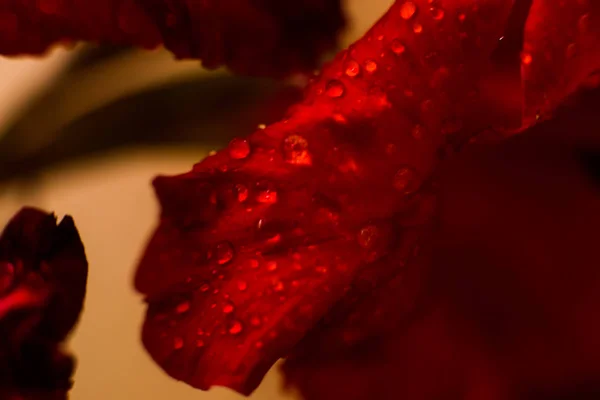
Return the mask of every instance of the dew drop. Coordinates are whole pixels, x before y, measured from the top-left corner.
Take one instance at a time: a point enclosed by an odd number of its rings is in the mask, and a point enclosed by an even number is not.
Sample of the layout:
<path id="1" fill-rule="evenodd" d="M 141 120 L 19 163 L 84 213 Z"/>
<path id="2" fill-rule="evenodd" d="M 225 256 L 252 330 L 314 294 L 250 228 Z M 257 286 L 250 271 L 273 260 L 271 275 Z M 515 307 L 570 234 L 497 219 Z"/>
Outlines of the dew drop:
<path id="1" fill-rule="evenodd" d="M 531 54 L 526 52 L 521 54 L 521 60 L 524 65 L 530 65 L 533 59 Z"/>
<path id="2" fill-rule="evenodd" d="M 585 33 L 589 30 L 590 22 L 590 14 L 585 14 L 580 17 L 580 18 L 578 22 L 578 27 L 581 33 Z"/>
<path id="3" fill-rule="evenodd" d="M 396 173 L 393 180 L 393 185 L 396 190 L 405 194 L 412 193 L 416 190 L 415 184 L 416 178 L 416 173 L 414 169 L 408 166 L 402 166 Z"/>
<path id="4" fill-rule="evenodd" d="M 387 145 L 386 146 L 385 151 L 387 155 L 392 155 L 397 152 L 397 147 L 395 144 L 391 143 Z"/>
<path id="5" fill-rule="evenodd" d="M 380 235 L 379 230 L 375 225 L 370 225 L 363 228 L 359 231 L 357 239 L 360 246 L 366 249 L 372 248 L 376 243 Z"/>
<path id="6" fill-rule="evenodd" d="M 237 282 L 237 286 L 238 290 L 242 291 L 246 291 L 248 286 L 248 285 L 246 281 L 241 281 L 241 280 Z"/>
<path id="7" fill-rule="evenodd" d="M 413 25 L 413 29 L 414 33 L 418 34 L 422 33 L 423 29 L 423 27 L 420 23 L 416 23 Z"/>
<path id="8" fill-rule="evenodd" d="M 222 310 L 225 314 L 229 314 L 233 312 L 235 309 L 235 308 L 232 303 L 228 303 L 223 306 Z"/>
<path id="9" fill-rule="evenodd" d="M 421 140 L 425 135 L 425 129 L 422 125 L 418 124 L 416 124 L 411 131 L 411 135 L 414 139 Z"/>
<path id="10" fill-rule="evenodd" d="M 279 281 L 273 285 L 273 290 L 276 292 L 282 292 L 285 288 L 283 282 Z"/>
<path id="11" fill-rule="evenodd" d="M 401 40 L 397 39 L 393 39 L 390 45 L 390 47 L 392 52 L 397 55 L 403 54 L 405 51 L 405 47 Z"/>
<path id="12" fill-rule="evenodd" d="M 337 113 L 336 113 L 332 115 L 332 119 L 336 122 L 340 124 L 345 124 L 348 122 L 344 115 Z"/>
<path id="13" fill-rule="evenodd" d="M 233 259 L 234 253 L 233 245 L 228 242 L 222 242 L 217 245 L 215 251 L 215 256 L 218 264 L 223 265 L 229 262 Z"/>
<path id="14" fill-rule="evenodd" d="M 264 181 L 257 183 L 257 194 L 256 199 L 259 203 L 272 204 L 277 202 L 278 195 L 276 190 L 272 188 L 272 186 L 267 182 Z"/>
<path id="15" fill-rule="evenodd" d="M 443 9 L 435 7 L 431 7 L 430 10 L 431 15 L 434 20 L 439 21 L 443 19 L 445 15 L 445 13 Z"/>
<path id="16" fill-rule="evenodd" d="M 243 328 L 242 323 L 236 320 L 234 322 L 233 320 L 228 330 L 230 334 L 235 335 L 236 335 L 242 332 Z"/>
<path id="17" fill-rule="evenodd" d="M 255 269 L 259 267 L 259 263 L 258 260 L 254 259 L 252 259 L 249 261 L 249 265 L 251 269 Z"/>
<path id="18" fill-rule="evenodd" d="M 261 321 L 259 317 L 257 316 L 252 316 L 250 320 L 250 324 L 255 327 L 257 327 L 261 325 Z"/>
<path id="19" fill-rule="evenodd" d="M 174 339 L 173 348 L 176 350 L 182 349 L 184 346 L 184 340 L 180 337 L 175 337 Z"/>
<path id="20" fill-rule="evenodd" d="M 238 138 L 234 138 L 229 145 L 229 150 L 230 156 L 234 159 L 243 159 L 249 156 L 250 150 L 250 146 L 247 140 Z"/>
<path id="21" fill-rule="evenodd" d="M 318 266 L 314 268 L 317 273 L 323 274 L 327 273 L 328 270 L 327 267 L 323 266 Z"/>
<path id="22" fill-rule="evenodd" d="M 342 97 L 345 93 L 345 87 L 343 83 L 338 80 L 334 79 L 332 79 L 327 83 L 326 88 L 326 93 L 329 97 L 334 98 L 338 98 Z"/>
<path id="23" fill-rule="evenodd" d="M 463 13 L 462 13 L 458 15 L 458 18 L 459 22 L 463 23 L 466 19 L 466 15 Z"/>
<path id="24" fill-rule="evenodd" d="M 366 60 L 364 65 L 365 69 L 368 73 L 375 73 L 378 67 L 377 63 L 373 60 Z"/>
<path id="25" fill-rule="evenodd" d="M 284 140 L 283 145 L 283 152 L 286 162 L 293 164 L 300 165 L 312 165 L 312 158 L 308 150 L 308 141 L 303 137 L 299 135 L 290 135 Z"/>
<path id="26" fill-rule="evenodd" d="M 184 301 L 176 306 L 176 311 L 178 314 L 182 314 L 185 313 L 190 310 L 190 302 L 188 301 Z"/>
<path id="27" fill-rule="evenodd" d="M 260 349 L 264 346 L 263 342 L 262 341 L 258 341 L 256 342 L 255 343 L 255 348 Z"/>
<path id="28" fill-rule="evenodd" d="M 200 287 L 201 292 L 208 292 L 210 289 L 210 285 L 206 283 L 204 284 Z"/>
<path id="29" fill-rule="evenodd" d="M 237 198 L 238 202 L 245 202 L 248 197 L 248 190 L 246 186 L 242 184 L 236 184 L 235 189 L 235 190 L 237 194 Z"/>
<path id="30" fill-rule="evenodd" d="M 200 347 L 204 347 L 205 346 L 205 342 L 201 339 L 198 339 L 196 342 L 196 346 L 200 348 Z"/>
<path id="31" fill-rule="evenodd" d="M 350 77 L 356 77 L 360 72 L 360 66 L 357 61 L 352 60 L 350 60 L 346 62 L 345 69 L 345 74 Z"/>
<path id="32" fill-rule="evenodd" d="M 269 271 L 275 271 L 277 268 L 277 262 L 275 261 L 269 261 L 266 265 L 266 269 Z"/>
<path id="33" fill-rule="evenodd" d="M 403 19 L 408 20 L 412 18 L 416 13 L 417 9 L 417 6 L 411 1 L 407 1 L 401 6 L 400 10 L 400 14 Z"/>

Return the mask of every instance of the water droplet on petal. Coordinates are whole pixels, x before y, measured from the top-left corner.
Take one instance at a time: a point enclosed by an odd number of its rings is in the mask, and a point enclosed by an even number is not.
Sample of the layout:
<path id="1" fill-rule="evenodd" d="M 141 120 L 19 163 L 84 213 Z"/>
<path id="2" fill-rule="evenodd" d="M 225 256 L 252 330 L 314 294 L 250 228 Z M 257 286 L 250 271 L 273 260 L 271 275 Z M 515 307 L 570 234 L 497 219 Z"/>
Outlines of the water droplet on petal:
<path id="1" fill-rule="evenodd" d="M 255 347 L 258 349 L 261 349 L 264 345 L 262 341 L 258 341 L 255 343 Z"/>
<path id="2" fill-rule="evenodd" d="M 278 281 L 273 285 L 273 290 L 276 292 L 280 292 L 284 290 L 285 288 L 285 287 L 283 283 L 284 282 Z"/>
<path id="3" fill-rule="evenodd" d="M 578 22 L 578 27 L 581 33 L 585 33 L 589 30 L 590 22 L 590 14 L 585 14 L 580 17 L 580 18 Z"/>
<path id="4" fill-rule="evenodd" d="M 176 306 L 176 311 L 178 314 L 182 314 L 187 312 L 190 308 L 190 302 L 188 301 L 184 301 Z"/>
<path id="5" fill-rule="evenodd" d="M 336 113 L 332 115 L 332 119 L 336 122 L 340 124 L 345 124 L 348 122 L 344 115 L 337 113 Z"/>
<path id="6" fill-rule="evenodd" d="M 359 231 L 357 239 L 360 246 L 366 249 L 372 248 L 378 240 L 380 234 L 378 229 L 375 225 L 370 225 L 363 228 Z"/>
<path id="7" fill-rule="evenodd" d="M 312 165 L 312 159 L 310 154 L 308 150 L 308 141 L 303 137 L 299 135 L 290 135 L 284 140 L 283 145 L 283 150 L 285 161 L 292 164 L 301 165 Z"/>
<path id="8" fill-rule="evenodd" d="M 425 129 L 422 125 L 418 124 L 416 124 L 411 131 L 411 135 L 414 139 L 421 140 L 425 135 Z"/>
<path id="9" fill-rule="evenodd" d="M 346 62 L 345 70 L 345 74 L 350 77 L 356 77 L 360 72 L 360 66 L 357 61 L 352 60 L 350 60 Z"/>
<path id="10" fill-rule="evenodd" d="M 226 314 L 228 314 L 232 313 L 235 309 L 235 308 L 232 303 L 228 303 L 224 305 L 222 311 Z"/>
<path id="11" fill-rule="evenodd" d="M 175 337 L 174 339 L 173 348 L 176 350 L 182 349 L 184 346 L 184 340 L 180 337 Z"/>
<path id="12" fill-rule="evenodd" d="M 257 327 L 261 325 L 261 321 L 259 317 L 257 316 L 252 316 L 250 320 L 250 324 L 255 327 Z"/>
<path id="13" fill-rule="evenodd" d="M 531 54 L 529 53 L 524 52 L 521 56 L 521 60 L 524 65 L 530 65 L 533 59 Z"/>
<path id="14" fill-rule="evenodd" d="M 243 159 L 249 156 L 250 150 L 250 146 L 247 140 L 238 138 L 234 138 L 229 145 L 229 150 L 230 156 L 234 159 Z"/>
<path id="15" fill-rule="evenodd" d="M 366 60 L 365 63 L 365 70 L 369 73 L 375 73 L 378 67 L 377 63 L 373 60 Z"/>
<path id="16" fill-rule="evenodd" d="M 401 40 L 397 39 L 395 39 L 391 41 L 390 47 L 393 53 L 397 55 L 403 54 L 405 51 L 405 47 Z"/>
<path id="17" fill-rule="evenodd" d="M 394 176 L 393 185 L 396 190 L 405 193 L 405 194 L 412 193 L 416 190 L 416 173 L 414 169 L 407 166 L 405 166 L 400 168 Z"/>
<path id="18" fill-rule="evenodd" d="M 241 184 L 236 184 L 235 189 L 235 190 L 237 193 L 237 200 L 240 202 L 244 202 L 248 197 L 248 191 L 247 187 Z"/>
<path id="19" fill-rule="evenodd" d="M 443 9 L 435 7 L 431 7 L 430 10 L 431 15 L 434 20 L 439 21 L 443 19 L 445 15 L 445 13 Z"/>
<path id="20" fill-rule="evenodd" d="M 215 256 L 218 264 L 221 265 L 225 264 L 229 262 L 233 259 L 234 253 L 233 245 L 228 242 L 222 242 L 217 245 L 215 251 Z"/>
<path id="21" fill-rule="evenodd" d="M 334 79 L 328 82 L 326 86 L 326 93 L 329 97 L 333 98 L 337 98 L 342 97 L 345 93 L 345 87 L 343 83 L 338 80 Z"/>
<path id="22" fill-rule="evenodd" d="M 413 29 L 414 33 L 418 34 L 422 33 L 423 29 L 423 27 L 420 23 L 416 23 L 413 25 Z"/>
<path id="23" fill-rule="evenodd" d="M 248 285 L 246 281 L 241 281 L 241 280 L 237 282 L 237 284 L 238 290 L 243 291 L 247 290 Z"/>
<path id="24" fill-rule="evenodd" d="M 269 271 L 275 271 L 277 268 L 277 262 L 275 261 L 271 261 L 266 264 L 266 269 Z"/>
<path id="25" fill-rule="evenodd" d="M 272 186 L 272 185 L 265 181 L 257 182 L 257 193 L 256 200 L 260 203 L 272 204 L 277 202 L 278 195 L 276 190 Z"/>
<path id="26" fill-rule="evenodd" d="M 408 20 L 412 18 L 415 14 L 417 10 L 417 6 L 411 1 L 407 1 L 401 6 L 400 10 L 400 14 L 403 19 Z"/>
<path id="27" fill-rule="evenodd" d="M 199 347 L 199 348 L 204 346 L 205 344 L 205 343 L 202 339 L 198 339 L 196 342 L 196 346 Z"/>
<path id="28" fill-rule="evenodd" d="M 255 269 L 259 267 L 259 263 L 258 260 L 254 259 L 251 259 L 249 262 L 249 264 L 250 268 Z"/>
<path id="29" fill-rule="evenodd" d="M 235 335 L 236 335 L 242 332 L 243 328 L 243 326 L 240 321 L 234 320 L 231 324 L 228 331 L 229 331 L 230 334 Z"/>

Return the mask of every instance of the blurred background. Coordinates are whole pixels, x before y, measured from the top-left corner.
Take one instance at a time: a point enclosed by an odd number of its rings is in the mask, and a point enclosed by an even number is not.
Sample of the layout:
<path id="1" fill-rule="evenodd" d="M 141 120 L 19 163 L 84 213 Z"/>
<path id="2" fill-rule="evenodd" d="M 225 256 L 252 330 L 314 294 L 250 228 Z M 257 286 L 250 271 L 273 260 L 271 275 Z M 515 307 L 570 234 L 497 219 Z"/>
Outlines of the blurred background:
<path id="1" fill-rule="evenodd" d="M 227 389 L 216 388 L 208 392 L 200 392 L 170 378 L 153 363 L 142 347 L 138 336 L 145 311 L 141 299 L 132 289 L 132 277 L 137 261 L 157 220 L 158 208 L 149 182 L 155 175 L 185 172 L 210 151 L 225 146 L 233 136 L 250 134 L 258 124 L 273 122 L 298 95 L 299 79 L 276 83 L 268 80 L 233 77 L 223 70 L 205 71 L 194 61 L 176 61 L 165 51 L 146 52 L 129 49 L 80 45 L 70 50 L 56 49 L 41 59 L 0 57 L 0 227 L 23 205 L 30 205 L 74 217 L 86 247 L 90 268 L 87 297 L 82 318 L 69 344 L 79 361 L 71 396 L 73 400 L 140 399 L 184 399 L 232 400 L 243 398 Z M 345 0 L 350 24 L 341 40 L 343 47 L 365 33 L 394 0 Z M 292 399 L 294 394 L 281 392 L 278 370 L 274 367 L 252 399 Z"/>

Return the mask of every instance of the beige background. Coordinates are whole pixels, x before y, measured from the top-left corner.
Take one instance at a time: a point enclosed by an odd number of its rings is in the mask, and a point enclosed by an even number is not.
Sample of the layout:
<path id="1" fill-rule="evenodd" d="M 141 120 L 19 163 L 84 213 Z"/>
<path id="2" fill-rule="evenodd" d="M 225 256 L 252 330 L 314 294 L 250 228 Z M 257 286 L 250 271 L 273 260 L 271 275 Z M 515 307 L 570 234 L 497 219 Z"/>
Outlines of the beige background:
<path id="1" fill-rule="evenodd" d="M 196 391 L 167 377 L 147 356 L 139 342 L 139 330 L 144 310 L 140 299 L 134 292 L 131 285 L 133 269 L 156 220 L 158 210 L 149 182 L 157 173 L 172 174 L 186 171 L 211 149 L 189 148 L 184 151 L 180 149 L 165 149 L 160 152 L 139 150 L 113 154 L 44 173 L 34 182 L 15 182 L 0 188 L 0 226 L 23 205 L 28 204 L 55 211 L 59 216 L 69 213 L 73 215 L 85 243 L 90 265 L 88 292 L 83 316 L 72 338 L 70 346 L 77 356 L 79 365 L 71 398 L 75 400 L 138 399 L 152 400 L 167 399 L 194 399 L 221 400 L 242 398 L 229 390 L 217 388 L 207 392 Z M 11 60 L 0 57 L 0 126 L 10 120 L 28 98 L 43 88 L 47 81 L 67 61 L 70 52 L 59 50 L 42 60 L 23 59 Z M 197 64 L 177 65 L 161 56 L 155 72 L 146 74 L 144 82 L 133 85 L 110 85 L 112 92 L 107 92 L 104 85 L 99 85 L 100 97 L 105 102 L 119 95 L 120 91 L 133 91 L 139 86 L 150 85 L 167 77 L 181 73 L 204 73 L 195 69 Z M 393 0 L 353 0 L 347 2 L 353 25 L 345 40 L 350 41 L 366 30 Z M 278 371 L 273 370 L 252 397 L 256 399 L 282 399 L 293 397 L 280 391 Z M 156 54 L 147 54 L 148 59 L 156 59 Z M 77 112 L 72 110 L 60 110 L 66 112 Z"/>

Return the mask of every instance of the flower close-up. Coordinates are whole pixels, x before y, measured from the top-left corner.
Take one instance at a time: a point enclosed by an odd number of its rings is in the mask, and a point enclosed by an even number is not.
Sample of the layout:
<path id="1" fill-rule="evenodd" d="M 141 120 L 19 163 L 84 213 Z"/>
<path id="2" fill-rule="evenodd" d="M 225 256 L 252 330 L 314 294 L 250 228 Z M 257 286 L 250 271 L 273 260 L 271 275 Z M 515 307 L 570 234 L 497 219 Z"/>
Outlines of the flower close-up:
<path id="1" fill-rule="evenodd" d="M 67 216 L 57 225 L 56 216 L 31 208 L 23 208 L 8 224 L 0 237 L 0 326 L 2 330 L 2 341 L 0 345 L 0 397 L 4 399 L 65 399 L 72 384 L 71 377 L 74 367 L 74 359 L 61 348 L 63 342 L 77 321 L 84 301 L 87 276 L 87 264 L 84 249 L 72 219 Z"/>
<path id="2" fill-rule="evenodd" d="M 132 273 L 135 289 L 143 298 L 146 309 L 140 341 L 155 364 L 169 376 L 202 391 L 220 385 L 248 397 L 277 362 L 286 388 L 303 399 L 518 400 L 598 399 L 600 392 L 600 259 L 596 245 L 600 223 L 600 80 L 600 2 L 593 0 L 397 0 L 363 36 L 315 70 L 335 45 L 345 22 L 340 0 L 276 1 L 98 0 L 93 6 L 78 0 L 0 1 L 0 52 L 7 55 L 40 54 L 56 43 L 80 40 L 151 48 L 162 45 L 178 58 L 198 59 L 208 68 L 224 66 L 237 74 L 285 79 L 303 87 L 302 97 L 271 123 L 233 135 L 228 145 L 200 160 L 186 173 L 157 176 L 152 182 L 160 209 L 158 222 Z M 78 296 L 59 298 L 67 320 L 55 341 L 60 342 L 75 323 L 85 292 L 85 269 L 57 275 L 57 285 L 77 282 Z M 6 371 L 20 371 L 18 362 L 9 357 Z M 38 248 L 29 246 L 20 257 L 33 257 Z"/>

